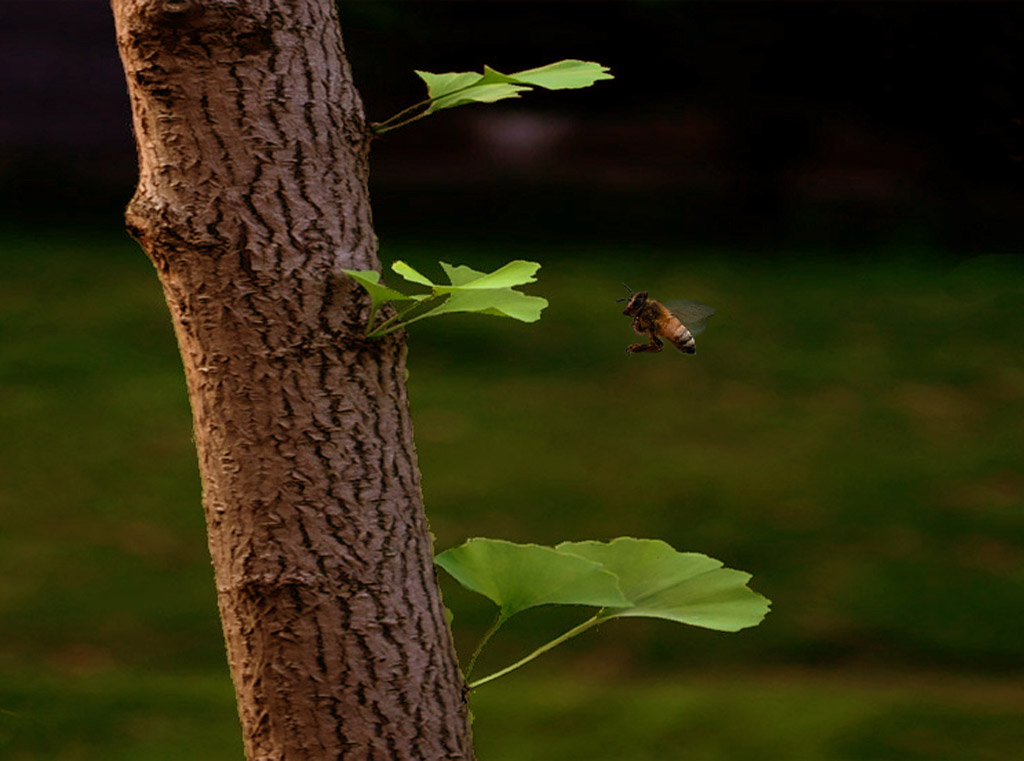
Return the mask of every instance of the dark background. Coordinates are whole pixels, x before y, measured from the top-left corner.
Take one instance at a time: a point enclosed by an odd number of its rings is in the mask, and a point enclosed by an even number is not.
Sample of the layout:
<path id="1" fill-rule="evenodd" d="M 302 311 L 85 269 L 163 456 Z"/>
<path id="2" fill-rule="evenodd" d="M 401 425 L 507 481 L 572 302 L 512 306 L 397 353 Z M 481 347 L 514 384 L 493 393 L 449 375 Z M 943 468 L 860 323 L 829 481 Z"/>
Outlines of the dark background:
<path id="1" fill-rule="evenodd" d="M 348 52 L 371 119 L 381 120 L 421 97 L 421 84 L 411 70 L 519 70 L 570 56 L 610 65 L 617 79 L 573 94 L 539 92 L 521 101 L 448 113 L 381 140 L 375 150 L 373 195 L 381 233 L 488 236 L 495 227 L 523 239 L 671 239 L 763 249 L 818 245 L 840 253 L 890 243 L 963 251 L 1018 248 L 1024 237 L 1022 58 L 1024 47 L 1024 6 L 1013 3 L 853 3 L 489 2 L 378 2 L 350 2 L 342 12 Z M 106 4 L 97 0 L 6 0 L 0 3 L 0 203 L 6 216 L 68 220 L 114 217 L 130 195 L 135 170 L 126 99 Z M 464 212 L 455 231 L 443 212 L 453 205 Z"/>
<path id="2" fill-rule="evenodd" d="M 382 120 L 424 96 L 414 70 L 518 70 L 572 57 L 602 62 L 617 76 L 585 90 L 529 93 L 520 100 L 445 111 L 376 141 L 370 188 L 383 262 L 403 259 L 433 275 L 439 260 L 488 270 L 516 257 L 542 262 L 538 282 L 526 288 L 551 302 L 537 325 L 468 315 L 418 322 L 409 332 L 409 388 L 427 511 L 439 550 L 479 535 L 531 542 L 653 536 L 747 571 L 774 608 L 761 626 L 730 635 L 656 621 L 614 621 L 472 695 L 481 761 L 604 759 L 734 761 L 1017 761 L 1024 746 L 1024 307 L 1022 131 L 1024 4 L 950 3 L 344 2 L 341 16 L 348 52 L 370 119 Z M 156 277 L 121 222 L 137 174 L 130 121 L 109 8 L 104 0 L 0 0 L 0 756 L 6 761 L 209 761 L 241 757 L 237 718 L 223 652 L 181 366 Z M 617 303 L 624 281 L 659 298 L 694 297 L 719 309 L 693 358 L 674 353 L 625 357 L 634 336 Z M 480 674 L 505 665 L 590 615 L 579 609 L 540 609 L 515 617 L 483 655 Z M 491 605 L 441 579 L 464 659 L 494 616 Z"/>

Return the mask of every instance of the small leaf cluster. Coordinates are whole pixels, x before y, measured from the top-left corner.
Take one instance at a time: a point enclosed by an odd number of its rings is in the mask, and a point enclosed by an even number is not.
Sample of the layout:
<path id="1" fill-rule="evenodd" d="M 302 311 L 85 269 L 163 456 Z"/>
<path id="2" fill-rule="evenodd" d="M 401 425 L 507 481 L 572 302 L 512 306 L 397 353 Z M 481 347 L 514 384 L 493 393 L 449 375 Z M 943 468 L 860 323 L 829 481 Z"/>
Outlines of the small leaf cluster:
<path id="1" fill-rule="evenodd" d="M 653 617 L 706 628 L 732 632 L 759 624 L 769 610 L 769 601 L 746 586 L 751 576 L 744 572 L 723 567 L 722 562 L 699 553 L 679 552 L 663 541 L 622 537 L 607 543 L 594 541 L 564 542 L 552 547 L 476 538 L 436 556 L 435 562 L 464 586 L 492 600 L 500 609 L 494 624 L 477 647 L 466 673 L 470 674 L 483 647 L 502 624 L 517 613 L 535 606 L 550 604 L 582 605 L 600 608 L 594 616 L 506 668 L 469 684 L 473 688 L 506 674 L 561 643 L 605 621 L 622 617 Z"/>
<path id="2" fill-rule="evenodd" d="M 372 125 L 371 130 L 378 135 L 408 124 L 438 111 L 472 103 L 489 103 L 501 100 L 520 97 L 520 93 L 536 87 L 552 90 L 585 88 L 600 80 L 613 79 L 606 66 L 593 62 L 568 59 L 551 64 L 510 74 L 502 73 L 488 66 L 484 66 L 483 73 L 463 72 L 434 73 L 422 71 L 415 72 L 427 85 L 428 97 L 382 122 Z"/>
<path id="3" fill-rule="evenodd" d="M 460 312 L 471 312 L 508 317 L 525 322 L 536 322 L 548 302 L 543 298 L 529 295 L 513 289 L 517 286 L 535 282 L 534 275 L 541 265 L 535 262 L 515 260 L 490 273 L 479 272 L 467 266 L 439 262 L 449 281 L 438 285 L 403 261 L 393 262 L 391 269 L 409 282 L 429 288 L 429 292 L 407 294 L 380 283 L 380 273 L 374 270 L 341 270 L 360 284 L 371 296 L 371 309 L 367 324 L 366 338 L 379 338 L 425 318 Z M 390 302 L 400 304 L 391 316 L 375 324 L 381 306 Z"/>

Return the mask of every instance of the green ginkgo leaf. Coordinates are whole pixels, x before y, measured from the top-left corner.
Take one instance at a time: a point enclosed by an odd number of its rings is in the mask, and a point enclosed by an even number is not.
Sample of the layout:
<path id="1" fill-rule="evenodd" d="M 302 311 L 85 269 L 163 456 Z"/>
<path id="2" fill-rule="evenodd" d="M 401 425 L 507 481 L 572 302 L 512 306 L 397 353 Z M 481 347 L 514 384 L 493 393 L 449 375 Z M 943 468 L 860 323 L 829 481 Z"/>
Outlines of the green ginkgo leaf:
<path id="1" fill-rule="evenodd" d="M 722 562 L 701 554 L 679 552 L 663 541 L 622 537 L 606 543 L 592 541 L 560 543 L 555 549 L 598 563 L 618 578 L 623 593 L 629 601 L 629 606 L 605 611 L 601 618 L 635 616 L 660 618 L 716 630 L 734 631 L 757 625 L 769 611 L 769 601 L 748 587 L 749 574 L 736 570 L 724 568 Z"/>
<path id="2" fill-rule="evenodd" d="M 490 273 L 479 272 L 469 267 L 441 262 L 441 266 L 451 284 L 438 284 L 405 262 L 396 260 L 390 268 L 407 281 L 430 289 L 429 293 L 405 294 L 380 284 L 380 274 L 375 271 L 342 270 L 365 288 L 371 296 L 372 304 L 367 337 L 378 338 L 422 319 L 451 313 L 468 312 L 508 317 L 525 322 L 535 322 L 548 303 L 545 299 L 513 290 L 517 286 L 535 282 L 535 274 L 540 267 L 538 263 L 516 259 Z M 373 323 L 379 307 L 389 301 L 412 303 L 399 309 L 392 315 L 378 324 Z"/>
<path id="3" fill-rule="evenodd" d="M 540 319 L 542 310 L 548 306 L 547 300 L 541 297 L 531 296 L 509 289 L 455 290 L 446 301 L 428 312 L 429 316 L 436 316 L 449 313 L 465 312 L 487 314 L 512 318 L 525 322 L 534 322 Z"/>
<path id="4" fill-rule="evenodd" d="M 408 264 L 400 260 L 392 264 L 391 269 L 408 281 L 423 285 L 430 287 L 435 287 L 435 284 Z"/>
<path id="5" fill-rule="evenodd" d="M 481 273 L 464 266 L 454 266 L 441 262 L 441 266 L 448 276 L 452 286 L 441 286 L 441 290 L 472 289 L 505 289 L 520 285 L 536 282 L 534 275 L 540 267 L 539 263 L 520 260 L 515 260 L 508 263 L 491 273 Z"/>
<path id="6" fill-rule="evenodd" d="M 522 71 L 509 75 L 503 75 L 486 66 L 483 82 L 492 81 L 491 77 L 500 78 L 500 81 L 525 85 L 535 85 L 549 90 L 568 89 L 578 89 L 590 86 L 596 81 L 614 79 L 607 67 L 597 63 L 571 59 L 567 59 L 541 67 Z"/>
<path id="7" fill-rule="evenodd" d="M 485 66 L 482 74 L 474 72 L 449 72 L 440 74 L 423 71 L 414 72 L 427 84 L 428 96 L 425 114 L 475 102 L 488 103 L 510 98 L 517 98 L 521 92 L 540 87 L 551 90 L 585 88 L 597 81 L 613 78 L 606 66 L 593 62 L 568 59 L 544 66 L 510 74 L 505 74 Z"/>
<path id="8" fill-rule="evenodd" d="M 445 96 L 431 102 L 426 113 L 430 113 L 472 103 L 491 103 L 507 99 L 520 97 L 519 92 L 527 91 L 532 88 L 507 84 L 492 84 L 490 85 L 476 85 L 465 91 Z"/>
<path id="9" fill-rule="evenodd" d="M 463 90 L 476 83 L 483 78 L 481 74 L 473 72 L 454 72 L 438 74 L 422 71 L 414 71 L 426 83 L 429 97 L 434 100 L 457 91 Z"/>
<path id="10" fill-rule="evenodd" d="M 461 286 L 478 279 L 482 277 L 486 274 L 475 270 L 465 265 L 452 265 L 442 261 L 439 263 L 453 286 Z"/>
<path id="11" fill-rule="evenodd" d="M 525 86 L 519 86 L 506 82 L 483 82 L 484 75 L 473 72 L 454 72 L 439 74 L 422 71 L 415 72 L 428 86 L 429 104 L 425 112 L 426 114 L 475 102 L 488 103 L 509 98 L 519 97 L 519 92 L 531 89 Z"/>
<path id="12" fill-rule="evenodd" d="M 439 111 L 473 103 L 490 103 L 506 99 L 520 97 L 520 93 L 539 87 L 550 90 L 575 89 L 587 87 L 600 80 L 614 79 L 607 67 L 595 62 L 567 59 L 543 66 L 506 75 L 486 65 L 482 72 L 456 72 L 436 73 L 424 71 L 414 71 L 427 86 L 427 98 L 403 110 L 382 122 L 371 124 L 372 133 L 379 135 L 409 124 Z"/>
<path id="13" fill-rule="evenodd" d="M 474 538 L 437 556 L 434 561 L 465 587 L 490 599 L 500 608 L 500 620 L 506 620 L 522 610 L 546 604 L 569 604 L 601 607 L 612 606 L 628 606 L 629 602 L 620 590 L 615 575 L 602 568 L 601 564 L 576 555 L 533 544 L 518 544 L 501 540 Z"/>

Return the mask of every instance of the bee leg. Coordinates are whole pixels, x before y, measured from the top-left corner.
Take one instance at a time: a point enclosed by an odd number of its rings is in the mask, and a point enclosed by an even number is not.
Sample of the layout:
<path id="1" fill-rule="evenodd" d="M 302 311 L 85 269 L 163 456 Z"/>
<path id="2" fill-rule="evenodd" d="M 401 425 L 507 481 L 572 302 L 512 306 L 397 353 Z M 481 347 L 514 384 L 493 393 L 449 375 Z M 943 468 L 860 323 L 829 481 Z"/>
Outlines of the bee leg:
<path id="1" fill-rule="evenodd" d="M 654 353 L 662 351 L 663 342 L 651 333 L 651 343 L 647 344 L 634 344 L 629 346 L 626 350 L 627 354 L 633 353 L 648 352 Z"/>

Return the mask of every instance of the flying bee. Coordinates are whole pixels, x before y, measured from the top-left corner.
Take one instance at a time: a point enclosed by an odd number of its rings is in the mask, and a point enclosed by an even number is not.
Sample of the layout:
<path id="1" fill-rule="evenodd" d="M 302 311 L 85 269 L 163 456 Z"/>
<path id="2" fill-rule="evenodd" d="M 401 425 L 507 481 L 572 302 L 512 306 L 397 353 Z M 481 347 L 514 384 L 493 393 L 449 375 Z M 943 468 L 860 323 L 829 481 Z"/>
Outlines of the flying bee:
<path id="1" fill-rule="evenodd" d="M 707 321 L 716 311 L 712 308 L 699 302 L 688 300 L 672 302 L 667 306 L 656 300 L 649 298 L 647 292 L 634 292 L 625 285 L 631 296 L 616 300 L 620 302 L 629 300 L 622 314 L 633 317 L 633 328 L 637 334 L 650 336 L 649 344 L 633 344 L 626 348 L 626 354 L 642 352 L 661 352 L 663 345 L 662 339 L 667 340 L 682 352 L 695 355 L 696 349 L 694 337 L 706 328 Z"/>

